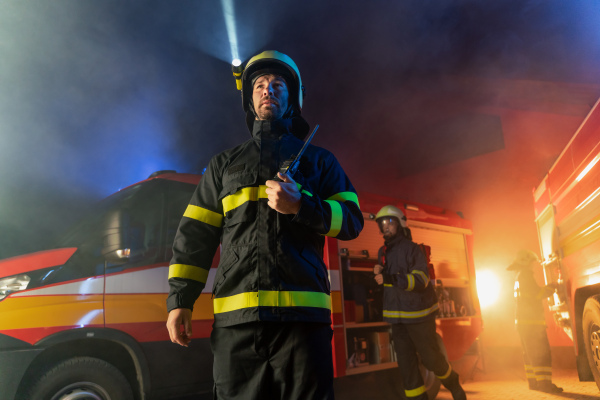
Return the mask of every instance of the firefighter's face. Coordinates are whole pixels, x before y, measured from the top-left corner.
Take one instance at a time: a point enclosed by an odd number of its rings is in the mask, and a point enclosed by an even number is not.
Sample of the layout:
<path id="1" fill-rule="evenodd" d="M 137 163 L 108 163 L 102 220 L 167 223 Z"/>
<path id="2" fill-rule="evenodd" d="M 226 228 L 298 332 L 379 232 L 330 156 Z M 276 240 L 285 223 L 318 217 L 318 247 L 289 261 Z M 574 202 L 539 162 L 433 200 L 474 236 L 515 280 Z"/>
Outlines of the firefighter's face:
<path id="1" fill-rule="evenodd" d="M 254 82 L 253 89 L 253 103 L 258 120 L 270 120 L 281 119 L 288 107 L 288 89 L 285 80 L 277 75 L 269 74 L 260 77 Z"/>
<path id="2" fill-rule="evenodd" d="M 377 221 L 381 232 L 385 240 L 391 239 L 391 238 L 395 237 L 398 232 L 399 226 L 398 221 L 394 218 L 389 217 L 387 218 L 381 218 Z"/>

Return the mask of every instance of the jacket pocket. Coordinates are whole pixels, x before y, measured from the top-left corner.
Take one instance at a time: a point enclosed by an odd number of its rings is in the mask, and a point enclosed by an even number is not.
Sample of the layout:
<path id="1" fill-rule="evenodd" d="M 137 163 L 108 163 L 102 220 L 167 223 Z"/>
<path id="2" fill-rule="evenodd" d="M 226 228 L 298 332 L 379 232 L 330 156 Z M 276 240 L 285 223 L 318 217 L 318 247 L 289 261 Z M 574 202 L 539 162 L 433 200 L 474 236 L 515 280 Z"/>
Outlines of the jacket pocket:
<path id="1" fill-rule="evenodd" d="M 226 278 L 227 274 L 231 269 L 235 265 L 239 258 L 234 248 L 229 248 L 223 255 L 219 263 L 213 286 L 212 295 L 215 296 L 217 292 L 219 287 L 222 285 Z"/>
<path id="2" fill-rule="evenodd" d="M 241 223 L 248 222 L 254 222 L 256 218 L 257 210 L 257 201 L 246 203 L 235 209 L 227 213 L 224 220 L 223 228 L 231 228 Z"/>
<path id="3" fill-rule="evenodd" d="M 257 180 L 258 172 L 257 168 L 252 168 L 254 169 L 248 170 L 239 171 L 232 174 L 224 174 L 222 183 L 223 185 L 220 197 L 222 198 L 237 192 L 242 188 L 255 185 Z"/>
<path id="4" fill-rule="evenodd" d="M 319 284 L 324 291 L 328 294 L 330 294 L 330 283 L 327 270 L 325 264 L 323 260 L 314 250 L 309 247 L 305 247 L 301 252 L 300 255 L 304 260 L 314 268 Z"/>

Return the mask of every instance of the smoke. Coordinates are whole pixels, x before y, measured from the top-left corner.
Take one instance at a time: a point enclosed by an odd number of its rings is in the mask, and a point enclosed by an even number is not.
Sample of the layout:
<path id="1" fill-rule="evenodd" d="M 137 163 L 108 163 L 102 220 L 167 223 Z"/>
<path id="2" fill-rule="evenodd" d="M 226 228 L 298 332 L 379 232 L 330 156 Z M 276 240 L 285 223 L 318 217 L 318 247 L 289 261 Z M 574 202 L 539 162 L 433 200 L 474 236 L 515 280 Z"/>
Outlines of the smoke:
<path id="1" fill-rule="evenodd" d="M 248 139 L 239 97 L 230 69 L 231 54 L 222 7 L 219 2 L 189 1 L 36 1 L 0 0 L 0 247 L 0 257 L 30 250 L 58 227 L 68 224 L 93 202 L 162 168 L 199 173 L 213 154 Z M 449 110 L 444 100 L 452 99 L 455 88 L 448 84 L 447 76 L 463 76 L 591 82 L 597 82 L 597 68 L 589 68 L 590 60 L 599 63 L 598 2 L 522 1 L 504 0 L 491 3 L 472 0 L 387 2 L 346 1 L 342 4 L 312 0 L 301 2 L 262 0 L 250 2 L 234 1 L 239 54 L 243 60 L 265 49 L 277 49 L 290 55 L 298 63 L 307 92 L 304 114 L 310 123 L 322 125 L 314 142 L 334 151 L 358 187 L 372 186 L 373 177 L 385 167 L 396 171 L 394 177 L 414 172 L 420 162 L 410 159 L 415 146 L 423 146 L 420 135 L 432 142 L 448 131 L 440 128 L 446 120 L 464 120 L 459 106 Z M 367 154 L 382 161 L 369 166 L 354 162 Z M 450 162 L 482 151 L 456 153 L 443 158 Z M 409 159 L 393 161 L 400 152 Z M 502 148 L 482 145 L 481 150 Z M 503 142 L 495 135 L 494 144 Z"/>
<path id="2" fill-rule="evenodd" d="M 95 201 L 121 188 L 145 178 L 158 169 L 200 171 L 215 150 L 209 146 L 196 146 L 193 153 L 181 150 L 181 131 L 189 136 L 191 128 L 182 125 L 193 124 L 197 127 L 217 113 L 196 117 L 206 99 L 197 97 L 194 87 L 209 87 L 216 76 L 210 72 L 221 65 L 191 46 L 164 35 L 162 21 L 144 10 L 143 4 L 134 2 L 124 7 L 117 3 L 51 2 L 15 2 L 3 2 L 0 20 L 0 139 L 0 248 L 0 257 L 43 246 L 51 241 L 51 232 L 60 230 L 74 220 Z M 220 140 L 215 136 L 210 143 L 218 149 Z M 222 98 L 212 103 L 215 108 L 223 107 Z"/>

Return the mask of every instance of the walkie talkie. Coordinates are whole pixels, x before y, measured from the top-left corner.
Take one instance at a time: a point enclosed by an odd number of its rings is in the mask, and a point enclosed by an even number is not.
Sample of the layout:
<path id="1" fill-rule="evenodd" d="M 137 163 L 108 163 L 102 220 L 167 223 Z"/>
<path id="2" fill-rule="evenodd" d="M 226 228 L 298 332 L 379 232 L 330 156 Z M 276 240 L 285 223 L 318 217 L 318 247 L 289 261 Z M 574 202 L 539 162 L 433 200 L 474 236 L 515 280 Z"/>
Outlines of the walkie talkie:
<path id="1" fill-rule="evenodd" d="M 280 167 L 278 172 L 285 176 L 286 172 L 290 178 L 294 175 L 297 170 L 299 166 L 300 159 L 314 135 L 319 127 L 318 123 L 312 132 L 297 155 L 289 158 L 288 160 L 284 161 Z M 281 180 L 277 174 L 276 174 L 273 180 L 281 182 Z"/>

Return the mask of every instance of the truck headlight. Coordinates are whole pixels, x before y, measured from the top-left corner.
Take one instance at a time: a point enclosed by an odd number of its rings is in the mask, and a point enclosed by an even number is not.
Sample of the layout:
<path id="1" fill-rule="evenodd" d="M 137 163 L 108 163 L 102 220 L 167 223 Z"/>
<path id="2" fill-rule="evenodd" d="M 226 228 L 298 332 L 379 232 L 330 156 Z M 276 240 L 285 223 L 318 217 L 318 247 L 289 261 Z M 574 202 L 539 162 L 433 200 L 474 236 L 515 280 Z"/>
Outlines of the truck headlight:
<path id="1" fill-rule="evenodd" d="M 28 275 L 23 274 L 2 278 L 0 278 L 0 301 L 12 293 L 26 289 L 31 279 Z"/>

